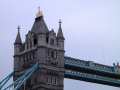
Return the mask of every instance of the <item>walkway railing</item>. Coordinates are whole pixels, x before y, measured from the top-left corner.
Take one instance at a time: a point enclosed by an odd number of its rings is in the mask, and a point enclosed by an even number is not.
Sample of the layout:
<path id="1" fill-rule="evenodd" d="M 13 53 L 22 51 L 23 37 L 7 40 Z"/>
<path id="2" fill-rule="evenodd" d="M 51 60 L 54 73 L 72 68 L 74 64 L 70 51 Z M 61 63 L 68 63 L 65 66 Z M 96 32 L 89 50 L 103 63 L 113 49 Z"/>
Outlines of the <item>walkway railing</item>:
<path id="1" fill-rule="evenodd" d="M 82 60 L 69 57 L 64 57 L 65 61 L 64 59 L 65 65 L 69 65 L 81 68 L 91 69 L 92 70 L 104 72 L 114 74 L 119 74 L 120 76 L 120 72 L 115 72 L 115 68 L 112 66 L 108 66 L 95 63 L 91 61 L 86 61 Z"/>

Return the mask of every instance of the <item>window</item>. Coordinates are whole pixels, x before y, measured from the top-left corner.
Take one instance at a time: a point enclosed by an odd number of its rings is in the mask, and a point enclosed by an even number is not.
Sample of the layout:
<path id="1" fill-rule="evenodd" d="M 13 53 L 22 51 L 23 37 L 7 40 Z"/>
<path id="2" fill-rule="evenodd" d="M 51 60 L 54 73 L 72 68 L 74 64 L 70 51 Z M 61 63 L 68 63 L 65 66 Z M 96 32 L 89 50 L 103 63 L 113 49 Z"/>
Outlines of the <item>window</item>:
<path id="1" fill-rule="evenodd" d="M 52 84 L 52 77 L 48 76 L 47 78 L 47 82 L 48 84 Z"/>
<path id="2" fill-rule="evenodd" d="M 54 76 L 52 82 L 55 86 L 57 83 L 57 78 L 55 77 Z"/>
<path id="3" fill-rule="evenodd" d="M 54 45 L 54 39 L 51 39 L 50 41 L 50 45 Z"/>
<path id="4" fill-rule="evenodd" d="M 35 34 L 33 37 L 33 42 L 34 46 L 36 46 L 38 42 L 37 37 Z"/>
<path id="5" fill-rule="evenodd" d="M 49 38 L 49 37 L 46 37 L 46 41 L 48 44 Z"/>
<path id="6" fill-rule="evenodd" d="M 38 39 L 34 38 L 34 46 L 38 45 L 37 44 L 37 40 Z"/>
<path id="7" fill-rule="evenodd" d="M 54 51 L 51 51 L 51 57 L 54 58 Z"/>
<path id="8" fill-rule="evenodd" d="M 57 52 L 55 51 L 51 51 L 51 57 L 55 59 L 57 58 Z"/>
<path id="9" fill-rule="evenodd" d="M 48 75 L 47 82 L 48 84 L 57 85 L 57 77 L 49 76 Z"/>
<path id="10" fill-rule="evenodd" d="M 57 51 L 54 51 L 54 57 L 56 60 L 57 56 Z"/>

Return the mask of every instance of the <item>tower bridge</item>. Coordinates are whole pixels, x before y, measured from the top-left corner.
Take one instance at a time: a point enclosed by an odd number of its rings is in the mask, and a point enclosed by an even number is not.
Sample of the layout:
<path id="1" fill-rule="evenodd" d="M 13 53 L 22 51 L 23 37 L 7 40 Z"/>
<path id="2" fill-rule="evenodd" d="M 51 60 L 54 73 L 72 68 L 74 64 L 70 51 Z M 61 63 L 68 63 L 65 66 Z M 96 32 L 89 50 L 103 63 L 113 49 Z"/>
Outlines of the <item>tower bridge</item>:
<path id="1" fill-rule="evenodd" d="M 14 90 L 64 90 L 64 78 L 74 79 L 76 80 L 80 80 L 88 82 L 103 84 L 112 86 L 116 87 L 120 87 L 120 69 L 119 64 L 111 66 L 104 65 L 90 61 L 82 60 L 70 57 L 63 55 L 65 54 L 64 45 L 64 41 L 65 39 L 62 31 L 61 20 L 59 23 L 58 33 L 56 34 L 53 29 L 49 30 L 44 20 L 44 17 L 41 11 L 39 10 L 36 16 L 35 21 L 31 29 L 26 36 L 25 42 L 22 42 L 20 34 L 19 28 L 18 27 L 18 32 L 14 45 L 14 70 L 11 74 L 7 76 L 2 80 L 0 82 L 0 90 L 7 90 L 11 88 Z M 8 80 L 13 77 L 13 83 L 12 83 L 6 87 L 5 85 L 8 81 Z"/>

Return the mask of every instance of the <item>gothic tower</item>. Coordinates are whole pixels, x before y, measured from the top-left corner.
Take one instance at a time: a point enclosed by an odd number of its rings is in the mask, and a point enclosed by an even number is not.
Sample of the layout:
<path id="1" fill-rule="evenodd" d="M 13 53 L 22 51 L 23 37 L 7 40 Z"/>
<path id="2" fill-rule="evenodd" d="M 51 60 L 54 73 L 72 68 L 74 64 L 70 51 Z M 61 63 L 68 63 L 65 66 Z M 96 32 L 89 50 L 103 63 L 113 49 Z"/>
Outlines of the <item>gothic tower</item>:
<path id="1" fill-rule="evenodd" d="M 41 68 L 36 71 L 26 83 L 25 88 L 25 90 L 63 90 L 64 86 L 64 52 L 65 54 L 64 47 L 64 38 L 61 25 L 61 20 L 59 23 L 59 27 L 57 35 L 52 28 L 52 30 L 50 32 L 44 20 L 44 18 L 42 12 L 39 10 L 36 16 L 35 21 L 31 29 L 26 36 L 25 42 L 22 42 L 19 30 L 14 44 L 14 72 L 15 70 L 14 76 L 14 80 L 15 80 L 20 76 L 23 71 L 31 67 L 33 64 L 38 63 Z M 23 88 L 20 89 L 23 90 Z"/>

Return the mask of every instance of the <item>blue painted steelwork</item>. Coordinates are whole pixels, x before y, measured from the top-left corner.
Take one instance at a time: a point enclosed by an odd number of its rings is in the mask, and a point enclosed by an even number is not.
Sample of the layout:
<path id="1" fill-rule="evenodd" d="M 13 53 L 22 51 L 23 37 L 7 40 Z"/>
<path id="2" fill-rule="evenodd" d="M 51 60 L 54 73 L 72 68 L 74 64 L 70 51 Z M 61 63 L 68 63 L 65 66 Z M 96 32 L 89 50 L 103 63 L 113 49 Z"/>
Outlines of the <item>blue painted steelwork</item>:
<path id="1" fill-rule="evenodd" d="M 27 80 L 28 80 L 33 73 L 38 69 L 38 64 L 34 64 L 36 65 L 32 65 L 34 66 L 30 68 L 31 69 L 26 70 L 24 74 L 11 84 L 7 87 L 1 90 L 8 90 L 9 88 L 14 87 L 14 90 L 18 90 L 26 81 Z"/>
<path id="2" fill-rule="evenodd" d="M 86 73 L 80 72 L 69 70 L 65 70 L 64 77 L 67 78 L 79 80 L 90 82 L 102 84 L 113 86 L 118 87 L 120 87 L 120 79 L 116 79 L 103 76 L 95 75 Z"/>
<path id="3" fill-rule="evenodd" d="M 25 83 L 27 79 L 28 80 L 33 73 L 38 69 L 38 64 L 35 64 L 27 73 L 26 72 L 18 83 L 15 88 L 15 90 L 18 90 L 24 83 L 24 81 Z"/>
<path id="4" fill-rule="evenodd" d="M 84 68 L 90 70 L 98 71 L 112 74 L 120 75 L 120 72 L 115 72 L 115 68 L 112 66 L 108 66 L 100 64 L 95 63 L 91 61 L 86 61 L 82 60 L 69 57 L 64 57 L 65 61 L 65 66 L 73 67 Z"/>
<path id="5" fill-rule="evenodd" d="M 0 90 L 2 89 L 4 85 L 8 82 L 13 75 L 13 72 L 11 73 L 1 81 L 0 82 Z"/>

